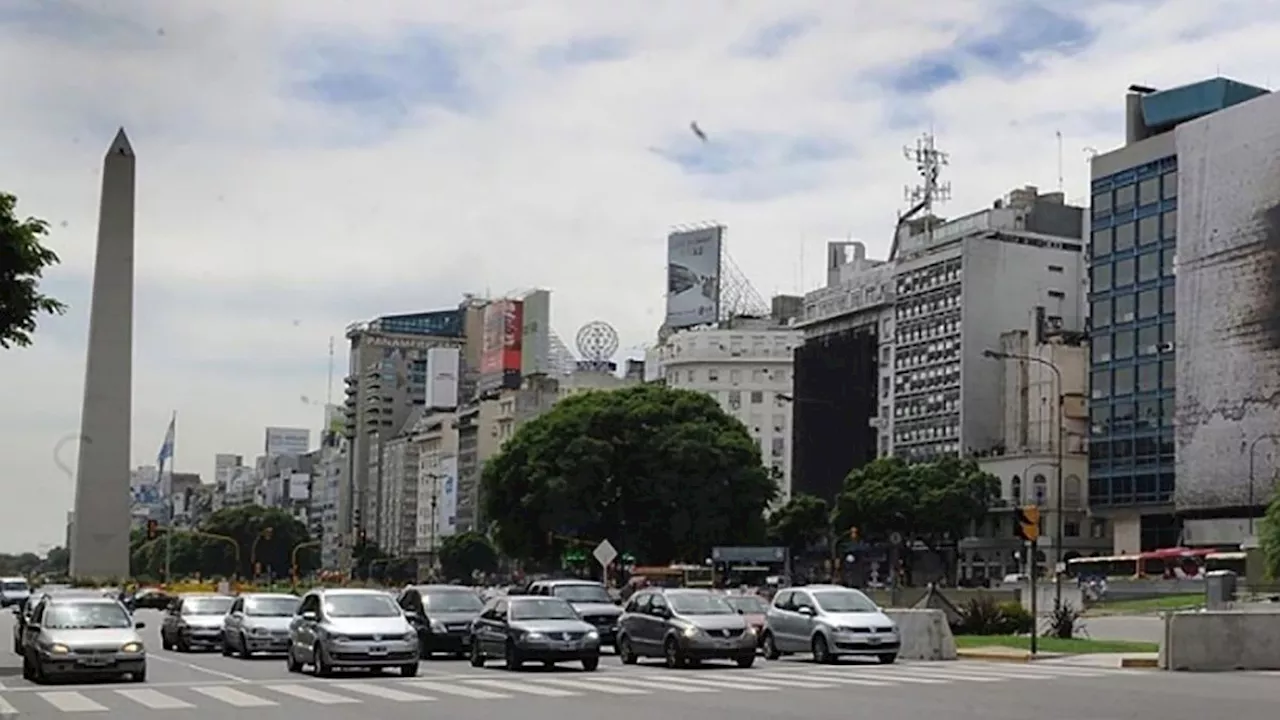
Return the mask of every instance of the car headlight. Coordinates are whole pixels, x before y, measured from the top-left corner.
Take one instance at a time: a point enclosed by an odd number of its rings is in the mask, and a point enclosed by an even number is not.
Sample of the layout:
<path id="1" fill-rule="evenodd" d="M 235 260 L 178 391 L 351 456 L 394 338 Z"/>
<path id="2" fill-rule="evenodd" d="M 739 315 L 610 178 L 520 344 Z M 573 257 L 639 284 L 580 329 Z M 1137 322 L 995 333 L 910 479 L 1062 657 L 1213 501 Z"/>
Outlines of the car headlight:
<path id="1" fill-rule="evenodd" d="M 54 643 L 48 646 L 48 651 L 53 654 L 67 654 L 71 651 L 66 645 Z"/>
<path id="2" fill-rule="evenodd" d="M 251 635 L 258 636 L 264 636 L 269 634 L 267 629 L 262 627 L 251 627 L 249 630 Z"/>
<path id="3" fill-rule="evenodd" d="M 683 631 L 684 636 L 690 638 L 694 637 L 700 633 L 700 629 L 698 627 L 690 625 L 685 627 Z"/>
<path id="4" fill-rule="evenodd" d="M 757 632 L 755 627 L 748 625 L 745 630 L 746 635 L 754 636 Z"/>
<path id="5" fill-rule="evenodd" d="M 139 653 L 143 651 L 143 644 L 136 642 L 131 642 L 121 646 L 121 652 L 128 653 Z"/>
<path id="6" fill-rule="evenodd" d="M 537 632 L 529 632 L 524 635 L 524 640 L 536 641 L 540 641 L 544 639 L 544 634 Z"/>
<path id="7" fill-rule="evenodd" d="M 329 634 L 329 639 L 333 641 L 342 642 L 348 641 L 349 637 L 345 635 L 335 633 Z"/>
<path id="8" fill-rule="evenodd" d="M 402 636 L 402 640 L 406 642 L 411 642 L 417 640 L 417 633 L 411 631 L 406 633 Z"/>
<path id="9" fill-rule="evenodd" d="M 432 620 L 430 623 L 430 627 L 432 632 L 439 633 L 443 633 L 447 631 L 447 629 L 444 623 L 438 620 Z"/>
<path id="10" fill-rule="evenodd" d="M 844 626 L 840 626 L 835 628 L 839 632 L 851 633 L 859 631 L 858 629 L 853 627 Z"/>
<path id="11" fill-rule="evenodd" d="M 596 630 L 591 630 L 586 633 L 586 638 L 592 640 L 599 640 L 599 634 Z"/>

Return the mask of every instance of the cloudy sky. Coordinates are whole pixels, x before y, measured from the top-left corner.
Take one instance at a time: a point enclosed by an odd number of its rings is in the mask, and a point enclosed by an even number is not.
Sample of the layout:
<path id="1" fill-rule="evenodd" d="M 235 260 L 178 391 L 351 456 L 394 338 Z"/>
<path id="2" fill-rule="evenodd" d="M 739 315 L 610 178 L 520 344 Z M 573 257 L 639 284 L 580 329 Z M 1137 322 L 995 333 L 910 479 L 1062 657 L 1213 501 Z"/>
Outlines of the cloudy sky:
<path id="1" fill-rule="evenodd" d="M 127 128 L 138 156 L 137 279 L 133 435 L 134 464 L 154 463 L 169 414 L 178 411 L 177 468 L 211 475 L 214 452 L 259 453 L 265 425 L 319 427 L 327 383 L 327 341 L 352 320 L 454 305 L 464 292 L 504 294 L 540 286 L 553 290 L 553 324 L 563 338 L 594 318 L 613 323 L 630 349 L 651 341 L 664 304 L 664 235 L 672 225 L 715 220 L 728 225 L 729 252 L 762 295 L 811 289 L 821 281 L 824 241 L 852 236 L 882 257 L 906 185 L 917 180 L 901 149 L 931 127 L 950 156 L 951 214 L 971 211 L 1018 185 L 1058 186 L 1058 131 L 1064 187 L 1071 200 L 1087 195 L 1087 147 L 1108 149 L 1122 142 L 1122 98 L 1129 83 L 1166 87 L 1218 74 L 1269 86 L 1280 7 L 1251 0 L 1086 0 L 1075 3 L 1003 0 L 909 3 L 890 0 L 548 0 L 11 0 L 0 5 L 0 189 L 18 194 L 20 212 L 49 218 L 63 264 L 47 278 L 46 289 L 72 306 L 68 316 L 43 322 L 34 349 L 0 353 L 3 454 L 0 550 L 32 549 L 61 542 L 72 484 L 78 428 L 101 157 L 119 125 Z M 688 129 L 693 120 L 710 136 L 704 145 Z"/>

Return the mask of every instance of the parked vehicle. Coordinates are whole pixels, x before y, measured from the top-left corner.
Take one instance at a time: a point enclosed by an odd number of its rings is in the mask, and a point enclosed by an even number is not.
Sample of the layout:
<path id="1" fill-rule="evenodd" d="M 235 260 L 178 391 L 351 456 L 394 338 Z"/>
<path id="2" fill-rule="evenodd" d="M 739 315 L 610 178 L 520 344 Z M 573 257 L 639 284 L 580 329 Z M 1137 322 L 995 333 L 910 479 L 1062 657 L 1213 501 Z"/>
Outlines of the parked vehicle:
<path id="1" fill-rule="evenodd" d="M 160 633 L 163 650 L 175 649 L 181 652 L 191 652 L 198 649 L 211 649 L 220 648 L 222 643 L 224 619 L 234 600 L 233 596 L 210 594 L 183 594 L 174 599 L 169 606 L 161 625 Z"/>
<path id="2" fill-rule="evenodd" d="M 549 667 L 560 662 L 580 662 L 585 671 L 594 671 L 599 667 L 600 641 L 598 630 L 583 620 L 568 602 L 559 598 L 523 595 L 495 598 L 489 601 L 474 624 L 470 644 L 470 662 L 473 667 L 483 667 L 489 658 L 502 657 L 508 670 L 518 670 L 527 662 L 540 662 Z"/>
<path id="3" fill-rule="evenodd" d="M 617 626 L 622 610 L 603 584 L 594 581 L 571 579 L 537 581 L 530 584 L 526 591 L 528 595 L 558 597 L 567 601 L 588 624 L 592 625 L 599 635 L 601 645 L 609 645 L 616 648 Z"/>
<path id="4" fill-rule="evenodd" d="M 785 654 L 810 652 L 818 663 L 834 662 L 843 656 L 871 656 L 886 664 L 895 662 L 900 648 L 899 630 L 895 622 L 883 613 L 873 601 L 860 591 L 836 585 L 813 585 L 779 591 L 767 613 L 763 643 L 765 658 L 774 660 Z"/>
<path id="5" fill-rule="evenodd" d="M 396 666 L 404 677 L 417 676 L 419 669 L 418 633 L 406 618 L 393 596 L 381 590 L 343 588 L 313 590 L 304 596 L 290 625 L 290 642 L 287 652 L 287 667 L 290 672 L 301 672 L 305 665 L 312 665 L 317 676 L 330 676 L 337 669 L 357 667 L 377 670 Z"/>
<path id="6" fill-rule="evenodd" d="M 754 665 L 757 644 L 756 633 L 741 614 L 728 604 L 723 596 L 701 589 L 650 588 L 639 591 L 630 598 L 620 621 L 618 652 L 624 664 L 635 664 L 640 657 L 663 657 L 668 667 L 675 668 L 698 664 L 704 660 L 731 659 L 744 669 Z"/>
<path id="7" fill-rule="evenodd" d="M 223 622 L 222 653 L 227 656 L 237 653 L 240 657 L 248 659 L 255 653 L 286 653 L 289 647 L 289 634 L 290 626 L 300 604 L 299 598 L 286 594 L 256 593 L 238 596 L 233 602 Z"/>
<path id="8" fill-rule="evenodd" d="M 418 635 L 420 656 L 427 658 L 438 652 L 450 653 L 459 658 L 465 657 L 469 647 L 472 623 L 483 609 L 484 604 L 477 592 L 468 587 L 455 585 L 420 585 L 406 587 L 399 596 L 398 603 Z"/>
<path id="9" fill-rule="evenodd" d="M 134 682 L 144 682 L 146 678 L 146 653 L 142 639 L 137 631 L 144 624 L 135 622 L 122 604 L 115 600 L 101 597 L 48 597 L 42 599 L 33 609 L 24 630 L 22 675 L 24 679 L 41 683 L 68 677 L 126 675 Z"/>

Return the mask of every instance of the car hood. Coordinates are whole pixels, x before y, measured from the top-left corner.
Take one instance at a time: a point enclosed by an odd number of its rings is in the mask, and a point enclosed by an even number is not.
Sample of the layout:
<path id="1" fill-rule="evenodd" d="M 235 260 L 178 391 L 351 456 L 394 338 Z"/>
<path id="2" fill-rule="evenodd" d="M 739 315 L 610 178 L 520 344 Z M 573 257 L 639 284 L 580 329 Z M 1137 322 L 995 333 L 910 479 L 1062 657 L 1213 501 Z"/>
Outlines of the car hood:
<path id="1" fill-rule="evenodd" d="M 61 644 L 73 649 L 86 648 L 118 648 L 130 642 L 142 643 L 141 639 L 135 628 L 114 628 L 110 629 L 67 629 L 63 630 L 45 629 L 45 635 L 52 644 Z"/>
<path id="2" fill-rule="evenodd" d="M 743 616 L 736 614 L 698 615 L 681 615 L 677 618 L 688 622 L 703 630 L 737 629 L 745 629 L 746 623 Z"/>
<path id="3" fill-rule="evenodd" d="M 246 616 L 244 620 L 244 627 L 249 628 L 259 628 L 271 631 L 287 630 L 290 626 L 292 620 L 292 616 Z"/>
<path id="4" fill-rule="evenodd" d="M 462 623 L 470 623 L 478 617 L 480 611 L 468 611 L 464 612 L 439 612 L 429 613 L 428 617 L 432 621 L 452 625 Z"/>
<path id="5" fill-rule="evenodd" d="M 341 634 L 352 635 L 363 635 L 368 634 L 390 636 L 407 634 L 414 631 L 405 618 L 401 616 L 393 617 L 337 618 L 330 618 L 325 624 L 330 631 Z"/>
<path id="6" fill-rule="evenodd" d="M 534 632 L 547 634 L 551 633 L 574 632 L 586 632 L 596 630 L 591 625 L 579 620 L 527 620 L 510 623 L 512 627 L 523 632 Z"/>
<path id="7" fill-rule="evenodd" d="M 225 615 L 183 615 L 180 620 L 190 627 L 203 628 L 219 628 L 224 625 Z"/>
<path id="8" fill-rule="evenodd" d="M 610 603 L 598 603 L 594 602 L 576 603 L 570 602 L 576 611 L 583 615 L 611 615 L 616 616 L 621 614 L 622 610 L 617 605 Z"/>
<path id="9" fill-rule="evenodd" d="M 842 613 L 828 613 L 823 617 L 833 625 L 860 629 L 896 627 L 896 623 L 882 612 L 874 612 Z"/>
<path id="10" fill-rule="evenodd" d="M 31 594 L 31 590 L 2 590 L 0 594 L 7 598 L 28 598 Z"/>
<path id="11" fill-rule="evenodd" d="M 765 623 L 766 617 L 764 614 L 745 613 L 741 615 L 748 624 L 759 627 Z"/>

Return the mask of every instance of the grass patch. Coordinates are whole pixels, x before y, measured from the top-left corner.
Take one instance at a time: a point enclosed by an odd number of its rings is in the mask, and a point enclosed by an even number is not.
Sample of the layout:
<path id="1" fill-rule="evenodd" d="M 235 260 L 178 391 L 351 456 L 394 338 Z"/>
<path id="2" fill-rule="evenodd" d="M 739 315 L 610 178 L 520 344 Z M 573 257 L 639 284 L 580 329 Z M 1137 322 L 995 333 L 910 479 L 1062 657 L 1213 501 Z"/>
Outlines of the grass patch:
<path id="1" fill-rule="evenodd" d="M 1082 638 L 1065 639 L 1061 638 L 1041 637 L 1038 641 L 1038 650 L 1044 652 L 1072 654 L 1121 653 L 1151 653 L 1158 652 L 1158 644 L 1117 640 L 1097 640 Z M 973 649 L 998 647 L 1030 651 L 1030 637 L 1009 635 L 980 636 L 974 635 L 959 635 L 954 638 L 959 649 Z"/>
<path id="2" fill-rule="evenodd" d="M 1204 606 L 1204 595 L 1200 593 L 1168 595 L 1144 599 L 1103 601 L 1090 607 L 1088 611 L 1088 615 L 1128 614 L 1172 611 L 1188 609 L 1197 609 Z"/>

